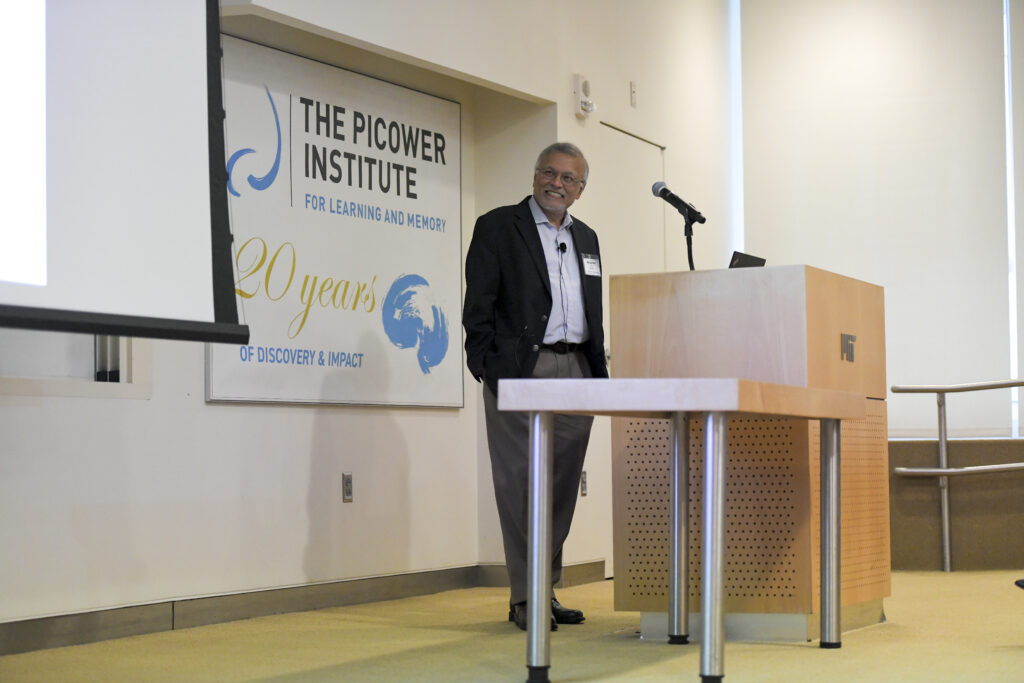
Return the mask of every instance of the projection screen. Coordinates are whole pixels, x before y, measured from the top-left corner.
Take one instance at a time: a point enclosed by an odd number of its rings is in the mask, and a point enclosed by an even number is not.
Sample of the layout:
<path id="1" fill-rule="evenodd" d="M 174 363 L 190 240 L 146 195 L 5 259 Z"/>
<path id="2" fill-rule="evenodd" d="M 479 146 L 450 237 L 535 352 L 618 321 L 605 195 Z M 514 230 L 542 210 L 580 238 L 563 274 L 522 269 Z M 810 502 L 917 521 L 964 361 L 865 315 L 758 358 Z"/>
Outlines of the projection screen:
<path id="1" fill-rule="evenodd" d="M 0 181 L 0 326 L 222 342 L 247 343 L 248 327 L 240 323 L 234 290 L 225 169 L 218 1 L 214 0 L 51 0 L 16 4 L 9 9 L 0 56 L 18 72 L 0 93 L 3 128 L 14 145 Z"/>

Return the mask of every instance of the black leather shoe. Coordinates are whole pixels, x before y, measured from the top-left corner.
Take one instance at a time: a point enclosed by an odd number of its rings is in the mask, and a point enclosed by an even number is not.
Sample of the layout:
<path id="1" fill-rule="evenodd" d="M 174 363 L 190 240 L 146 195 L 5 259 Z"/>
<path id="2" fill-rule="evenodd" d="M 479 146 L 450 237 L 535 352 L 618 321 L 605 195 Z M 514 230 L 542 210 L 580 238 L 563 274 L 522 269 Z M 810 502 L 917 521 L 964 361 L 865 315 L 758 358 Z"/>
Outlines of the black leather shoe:
<path id="1" fill-rule="evenodd" d="M 1024 589 L 1024 579 L 1020 579 L 1020 580 L 1015 581 L 1015 585 L 1020 588 Z"/>
<path id="2" fill-rule="evenodd" d="M 515 623 L 520 630 L 527 631 L 527 610 L 525 601 L 510 606 L 509 615 L 509 621 Z M 550 627 L 552 631 L 558 630 L 558 628 L 555 617 L 552 615 Z"/>
<path id="3" fill-rule="evenodd" d="M 553 597 L 551 602 L 552 608 L 552 616 L 554 621 L 561 624 L 578 624 L 585 621 L 585 615 L 579 610 L 564 607 Z"/>

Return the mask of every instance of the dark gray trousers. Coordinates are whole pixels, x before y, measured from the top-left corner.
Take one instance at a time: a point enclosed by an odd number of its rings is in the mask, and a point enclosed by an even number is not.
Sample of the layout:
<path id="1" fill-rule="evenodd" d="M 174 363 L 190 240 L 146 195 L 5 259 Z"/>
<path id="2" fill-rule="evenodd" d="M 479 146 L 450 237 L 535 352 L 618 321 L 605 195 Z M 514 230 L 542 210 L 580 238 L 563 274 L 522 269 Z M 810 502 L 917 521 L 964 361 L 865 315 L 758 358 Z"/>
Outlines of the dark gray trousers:
<path id="1" fill-rule="evenodd" d="M 526 602 L 527 548 L 528 530 L 529 414 L 521 412 L 505 412 L 497 410 L 497 399 L 485 383 L 483 389 L 486 424 L 493 480 L 511 590 L 510 604 Z M 561 577 L 563 544 L 568 535 L 577 500 L 580 479 L 593 420 L 590 416 L 554 415 L 554 424 L 552 489 L 553 493 L 552 538 L 552 584 L 557 583 Z M 591 376 L 588 363 L 582 353 L 558 354 L 548 350 L 541 350 L 533 378 L 582 378 Z"/>

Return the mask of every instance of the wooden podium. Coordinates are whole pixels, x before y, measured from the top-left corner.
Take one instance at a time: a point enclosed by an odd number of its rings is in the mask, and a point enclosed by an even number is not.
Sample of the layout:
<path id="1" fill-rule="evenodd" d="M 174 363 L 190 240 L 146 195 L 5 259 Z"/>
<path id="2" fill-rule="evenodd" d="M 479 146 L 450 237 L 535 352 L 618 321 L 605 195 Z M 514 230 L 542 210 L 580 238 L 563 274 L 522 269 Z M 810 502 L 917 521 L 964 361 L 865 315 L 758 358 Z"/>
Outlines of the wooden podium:
<path id="1" fill-rule="evenodd" d="M 844 420 L 841 430 L 842 524 L 841 591 L 844 629 L 876 623 L 882 619 L 882 599 L 890 594 L 890 556 L 883 288 L 807 266 L 777 267 L 618 276 L 610 277 L 612 377 L 737 377 L 759 381 L 865 394 L 865 420 Z M 725 588 L 726 629 L 729 636 L 742 639 L 817 639 L 820 583 L 819 427 L 816 421 L 751 417 L 731 420 L 728 431 Z M 615 604 L 617 610 L 644 612 L 645 630 L 668 605 L 670 519 L 670 428 L 669 421 L 620 417 L 612 419 Z M 701 495 L 703 428 L 700 420 L 690 420 L 689 581 L 691 610 L 699 609 L 701 577 Z"/>

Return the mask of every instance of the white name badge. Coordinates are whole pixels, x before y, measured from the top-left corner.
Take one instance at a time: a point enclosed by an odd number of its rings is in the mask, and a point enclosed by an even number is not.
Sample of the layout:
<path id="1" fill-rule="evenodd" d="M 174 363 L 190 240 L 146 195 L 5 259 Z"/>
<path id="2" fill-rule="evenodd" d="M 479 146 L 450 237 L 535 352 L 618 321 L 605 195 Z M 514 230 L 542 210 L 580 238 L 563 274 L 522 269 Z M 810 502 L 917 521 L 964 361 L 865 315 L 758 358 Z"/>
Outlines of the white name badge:
<path id="1" fill-rule="evenodd" d="M 581 253 L 584 267 L 585 275 L 601 277 L 601 269 L 598 255 L 583 253 Z"/>

